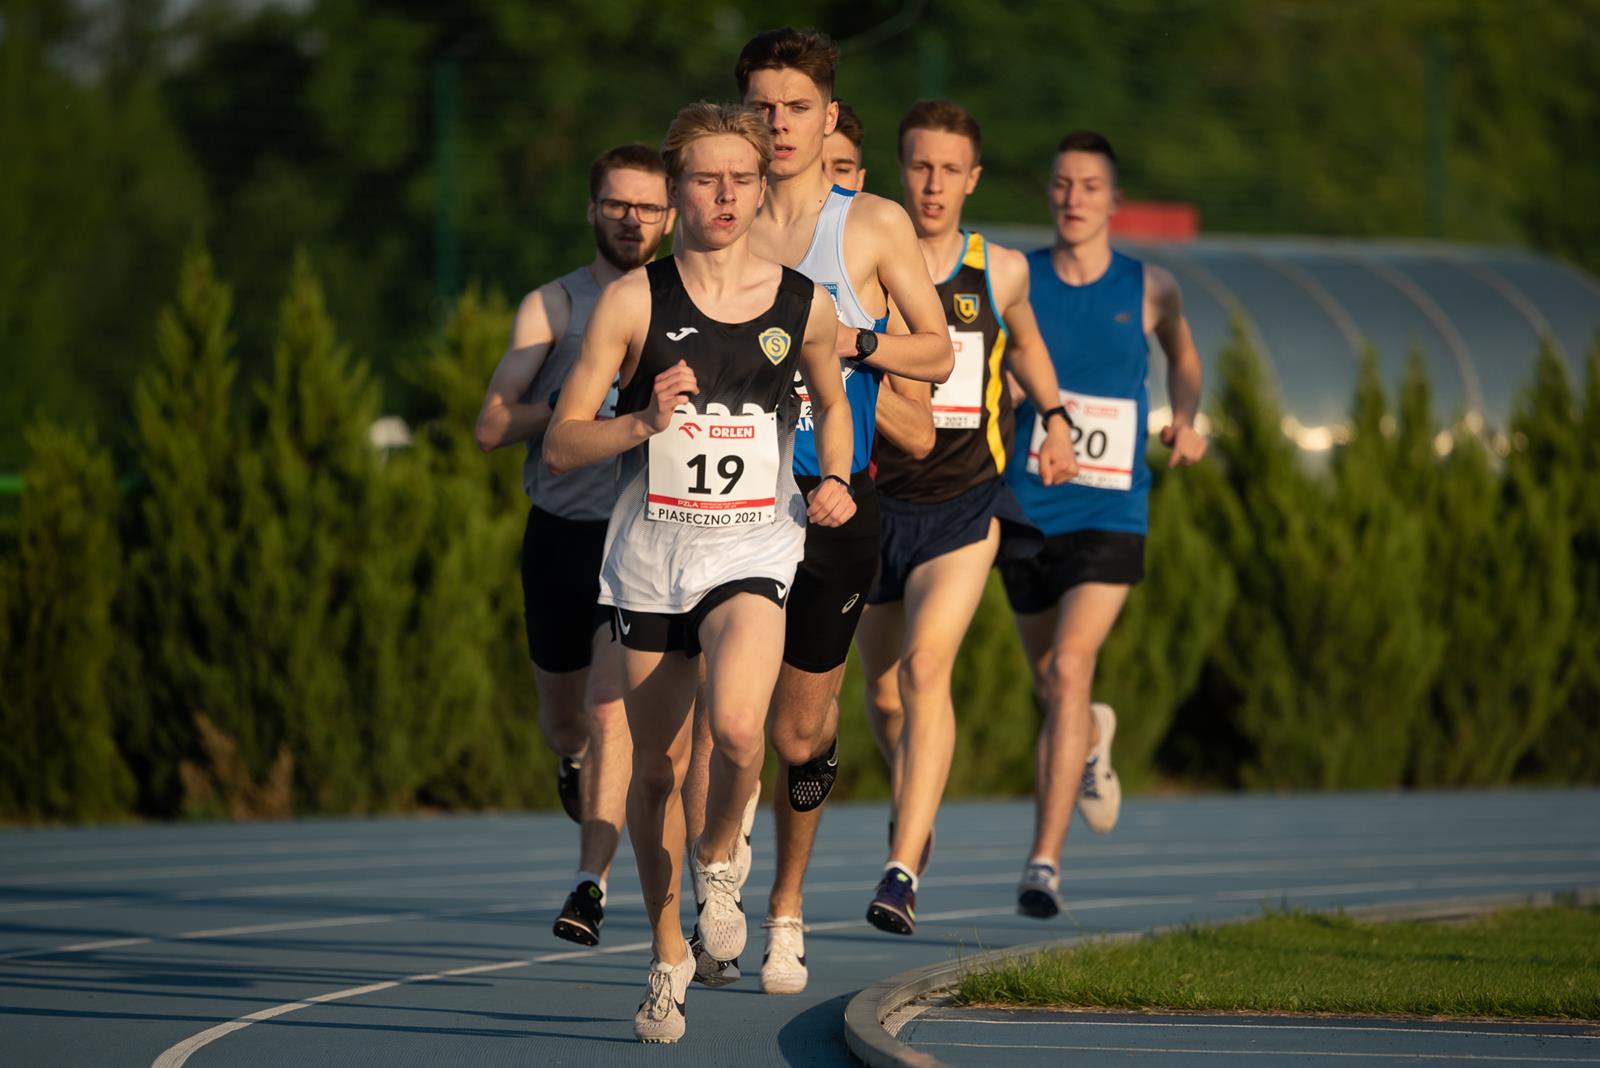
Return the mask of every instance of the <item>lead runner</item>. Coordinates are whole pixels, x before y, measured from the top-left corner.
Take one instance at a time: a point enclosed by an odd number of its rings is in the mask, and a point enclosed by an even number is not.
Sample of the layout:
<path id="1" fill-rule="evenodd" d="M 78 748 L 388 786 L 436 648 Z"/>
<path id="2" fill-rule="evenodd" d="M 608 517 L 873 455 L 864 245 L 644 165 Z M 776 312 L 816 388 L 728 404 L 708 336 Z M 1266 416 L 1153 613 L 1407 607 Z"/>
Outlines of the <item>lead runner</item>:
<path id="1" fill-rule="evenodd" d="M 608 530 L 600 600 L 612 606 L 624 654 L 624 700 L 635 747 L 627 820 L 652 933 L 654 959 L 633 1028 L 642 1042 L 676 1042 L 685 1031 L 684 1000 L 695 963 L 681 929 L 677 893 L 684 816 L 679 792 L 689 757 L 699 654 L 706 655 L 704 698 L 715 746 L 704 834 L 691 859 L 706 949 L 730 960 L 742 950 L 745 932 L 733 857 L 747 800 L 757 785 L 764 748 L 763 727 L 784 650 L 784 607 L 810 526 L 839 526 L 851 518 L 851 414 L 835 353 L 837 325 L 829 294 L 797 272 L 753 255 L 747 235 L 764 196 L 773 140 L 760 114 L 744 108 L 697 103 L 678 113 L 663 142 L 671 202 L 680 214 L 681 251 L 618 280 L 602 294 L 547 437 L 544 459 L 557 472 L 622 454 L 619 495 Z M 812 401 L 821 478 L 804 499 L 793 477 L 792 452 L 798 405 L 792 382 L 797 368 Z M 618 374 L 622 382 L 615 419 L 598 422 L 593 415 Z"/>

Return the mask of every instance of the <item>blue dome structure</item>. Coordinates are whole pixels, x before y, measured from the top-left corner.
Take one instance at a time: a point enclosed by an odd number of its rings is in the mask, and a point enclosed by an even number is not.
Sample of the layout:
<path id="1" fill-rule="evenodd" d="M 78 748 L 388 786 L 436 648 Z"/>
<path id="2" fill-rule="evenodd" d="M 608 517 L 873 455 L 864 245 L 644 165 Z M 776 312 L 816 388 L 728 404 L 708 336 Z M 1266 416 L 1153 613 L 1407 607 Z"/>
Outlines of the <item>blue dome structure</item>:
<path id="1" fill-rule="evenodd" d="M 1305 448 L 1322 450 L 1342 435 L 1364 345 L 1374 347 L 1386 384 L 1397 385 L 1414 351 L 1428 370 L 1438 415 L 1475 431 L 1500 432 L 1507 426 L 1517 394 L 1529 383 L 1542 338 L 1547 340 L 1578 382 L 1586 352 L 1600 334 L 1600 282 L 1574 266 L 1523 249 L 1430 242 L 1259 236 L 1208 236 L 1182 242 L 1114 241 L 1120 251 L 1171 270 L 1184 291 L 1185 310 L 1207 371 L 1208 392 L 1215 384 L 1215 359 L 1229 339 L 1234 314 L 1273 374 L 1286 415 L 1284 428 Z M 994 226 L 983 231 L 1002 244 L 1027 250 L 1049 244 L 1054 234 L 1046 227 Z M 1165 375 L 1154 357 L 1150 385 L 1152 412 L 1165 418 Z"/>

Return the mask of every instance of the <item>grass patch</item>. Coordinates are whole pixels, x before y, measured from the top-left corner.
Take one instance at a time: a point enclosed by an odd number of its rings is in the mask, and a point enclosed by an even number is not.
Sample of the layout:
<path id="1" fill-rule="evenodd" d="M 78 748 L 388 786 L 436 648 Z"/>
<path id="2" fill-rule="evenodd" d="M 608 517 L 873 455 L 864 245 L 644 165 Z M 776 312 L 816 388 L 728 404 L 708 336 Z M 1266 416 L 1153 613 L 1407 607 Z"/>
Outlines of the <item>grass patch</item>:
<path id="1" fill-rule="evenodd" d="M 968 974 L 957 989 L 957 1004 L 1050 1007 L 1580 1019 L 1600 1019 L 1600 906 L 1510 909 L 1461 925 L 1415 922 L 1364 924 L 1342 914 L 1270 912 L 1254 922 L 1217 926 L 1194 926 L 1129 943 L 1099 943 L 1036 955 Z"/>

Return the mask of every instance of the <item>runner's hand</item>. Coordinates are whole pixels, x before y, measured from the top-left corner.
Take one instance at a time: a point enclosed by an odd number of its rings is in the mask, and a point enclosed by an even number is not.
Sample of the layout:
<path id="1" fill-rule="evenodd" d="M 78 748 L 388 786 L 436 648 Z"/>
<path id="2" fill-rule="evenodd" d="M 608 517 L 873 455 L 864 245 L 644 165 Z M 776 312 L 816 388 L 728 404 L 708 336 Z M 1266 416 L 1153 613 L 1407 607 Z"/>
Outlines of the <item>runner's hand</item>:
<path id="1" fill-rule="evenodd" d="M 1161 441 L 1171 449 L 1168 468 L 1195 464 L 1203 457 L 1209 444 L 1204 436 L 1191 426 L 1176 426 L 1169 425 L 1161 430 Z"/>
<path id="2" fill-rule="evenodd" d="M 694 371 L 681 358 L 677 364 L 657 375 L 653 387 L 653 405 L 638 414 L 654 434 L 668 429 L 675 410 L 683 401 L 699 392 Z"/>
<path id="3" fill-rule="evenodd" d="M 1039 455 L 1039 469 L 1041 480 L 1045 486 L 1052 486 L 1068 482 L 1078 475 L 1078 466 L 1069 428 L 1064 420 L 1051 419 Z"/>
<path id="4" fill-rule="evenodd" d="M 853 498 L 844 485 L 833 479 L 825 479 L 807 495 L 807 513 L 809 522 L 826 527 L 837 527 L 842 525 L 854 515 L 856 508 Z"/>
<path id="5" fill-rule="evenodd" d="M 837 324 L 836 341 L 836 354 L 841 360 L 850 359 L 855 359 L 857 355 L 857 337 L 860 332 L 858 328 L 848 326 L 841 321 Z"/>

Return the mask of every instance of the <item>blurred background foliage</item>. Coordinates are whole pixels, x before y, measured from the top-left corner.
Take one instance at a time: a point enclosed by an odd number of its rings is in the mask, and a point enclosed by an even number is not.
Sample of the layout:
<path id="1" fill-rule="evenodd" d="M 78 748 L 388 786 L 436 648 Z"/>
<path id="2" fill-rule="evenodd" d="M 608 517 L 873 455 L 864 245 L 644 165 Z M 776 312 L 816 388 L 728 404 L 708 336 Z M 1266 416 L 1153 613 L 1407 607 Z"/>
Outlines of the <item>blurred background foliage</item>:
<path id="1" fill-rule="evenodd" d="M 514 297 L 587 257 L 585 168 L 600 149 L 629 140 L 656 142 L 675 108 L 697 98 L 729 98 L 738 47 L 780 16 L 754 1 L 600 0 L 591 3 L 471 0 L 445 5 L 407 0 L 0 0 L 0 333 L 8 374 L 0 409 L 0 472 L 20 468 L 23 424 L 34 415 L 103 428 L 103 440 L 125 455 L 134 377 L 156 355 L 150 329 L 186 243 L 202 232 L 239 297 L 235 331 L 241 385 L 271 372 L 275 302 L 300 246 L 318 263 L 332 316 L 371 368 L 385 410 L 411 416 L 426 402 L 400 370 L 441 333 L 451 299 L 472 280 Z M 1109 130 L 1125 158 L 1123 180 L 1130 197 L 1195 202 L 1207 230 L 1422 237 L 1524 243 L 1600 270 L 1600 70 L 1591 51 L 1600 34 L 1600 0 L 1088 0 L 1072 4 L 953 3 L 946 0 L 837 0 L 784 7 L 783 20 L 828 29 L 845 51 L 837 92 L 865 117 L 870 188 L 895 197 L 893 129 L 916 97 L 947 94 L 969 106 L 985 126 L 985 175 L 968 215 L 986 223 L 1040 221 L 1042 175 L 1057 137 L 1075 125 Z"/>
<path id="2" fill-rule="evenodd" d="M 524 507 L 516 449 L 483 458 L 470 425 L 509 330 L 509 299 L 588 258 L 586 164 L 604 146 L 655 139 L 682 102 L 732 96 L 731 65 L 743 40 L 775 18 L 762 5 L 598 0 L 587 4 L 196 0 L 0 0 L 0 472 L 25 471 L 26 490 L 0 507 L 0 819 L 246 815 L 553 804 L 554 760 L 538 737 L 515 570 Z M 1600 358 L 1591 352 L 1581 383 L 1544 353 L 1500 455 L 1436 418 L 1420 363 L 1392 397 L 1369 366 L 1350 402 L 1352 440 L 1316 470 L 1288 446 L 1258 357 L 1236 338 L 1208 386 L 1214 459 L 1176 476 L 1157 466 L 1149 571 L 1102 656 L 1098 696 L 1123 710 L 1117 763 L 1131 785 L 1338 787 L 1600 781 Z M 1130 197 L 1194 201 L 1208 230 L 1411 236 L 1525 244 L 1600 271 L 1600 0 L 1526 3 L 1345 0 L 1092 0 L 1064 6 L 910 2 L 793 4 L 785 20 L 829 29 L 846 52 L 838 90 L 866 119 L 869 189 L 895 196 L 892 133 L 907 103 L 943 94 L 969 105 L 985 125 L 985 178 L 968 211 L 976 221 L 1038 222 L 1043 170 L 1064 128 L 1099 126 L 1119 143 Z M 955 794 L 1017 794 L 1031 788 L 1035 713 L 1010 617 L 994 583 L 957 664 Z M 887 794 L 853 672 L 844 693 L 843 793 Z M 370 447 L 367 428 L 381 411 L 405 416 L 416 442 L 386 454 Z"/>

